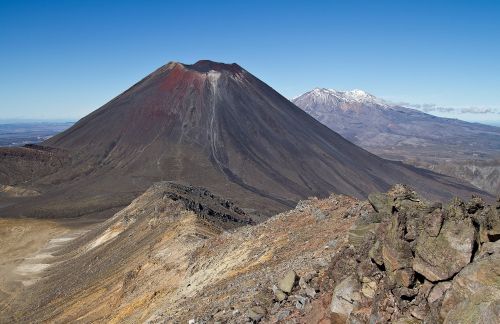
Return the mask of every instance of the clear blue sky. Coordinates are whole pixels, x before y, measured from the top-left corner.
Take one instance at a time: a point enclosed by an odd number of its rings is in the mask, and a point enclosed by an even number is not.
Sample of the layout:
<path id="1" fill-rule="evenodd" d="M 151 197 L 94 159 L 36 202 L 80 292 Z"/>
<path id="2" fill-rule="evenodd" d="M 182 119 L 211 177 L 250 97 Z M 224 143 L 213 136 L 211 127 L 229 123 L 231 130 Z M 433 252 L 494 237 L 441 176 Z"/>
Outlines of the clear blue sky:
<path id="1" fill-rule="evenodd" d="M 461 108 L 475 107 L 500 109 L 500 0 L 442 1 L 199 1 L 0 1 L 0 118 L 79 118 L 99 107 L 156 68 L 170 61 L 190 63 L 203 59 L 238 63 L 287 97 L 293 97 L 316 86 L 340 89 L 359 88 L 393 101 Z M 500 114 L 457 114 L 466 119 L 500 119 Z"/>

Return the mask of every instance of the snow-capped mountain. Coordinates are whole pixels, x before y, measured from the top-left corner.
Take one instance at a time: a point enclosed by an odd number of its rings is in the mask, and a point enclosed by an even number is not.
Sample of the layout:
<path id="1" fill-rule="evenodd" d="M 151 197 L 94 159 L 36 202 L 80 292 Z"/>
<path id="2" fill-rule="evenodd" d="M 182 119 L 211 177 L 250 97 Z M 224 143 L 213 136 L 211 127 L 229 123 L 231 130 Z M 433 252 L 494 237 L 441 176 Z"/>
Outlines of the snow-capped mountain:
<path id="1" fill-rule="evenodd" d="M 308 102 L 318 104 L 327 104 L 331 105 L 333 103 L 337 104 L 346 103 L 358 103 L 378 105 L 384 107 L 390 106 L 385 101 L 370 94 L 362 90 L 356 89 L 348 91 L 341 91 L 333 89 L 321 88 L 316 88 L 299 96 L 293 99 L 294 102 Z"/>
<path id="2" fill-rule="evenodd" d="M 414 162 L 418 161 L 432 164 L 435 170 L 441 165 L 449 166 L 449 161 L 468 161 L 472 159 L 484 161 L 500 159 L 500 128 L 452 119 L 436 117 L 417 110 L 396 105 L 361 90 L 341 91 L 323 88 L 316 88 L 291 100 L 300 108 L 322 123 L 354 143 L 374 153 L 386 158 L 406 161 L 421 167 L 427 164 Z M 484 175 L 484 180 L 475 181 L 476 177 L 461 177 L 491 192 L 500 192 L 500 166 L 497 162 L 495 167 Z M 457 176 L 478 173 L 474 171 L 461 170 L 459 174 L 451 174 Z M 442 173 L 447 171 L 439 169 Z"/>

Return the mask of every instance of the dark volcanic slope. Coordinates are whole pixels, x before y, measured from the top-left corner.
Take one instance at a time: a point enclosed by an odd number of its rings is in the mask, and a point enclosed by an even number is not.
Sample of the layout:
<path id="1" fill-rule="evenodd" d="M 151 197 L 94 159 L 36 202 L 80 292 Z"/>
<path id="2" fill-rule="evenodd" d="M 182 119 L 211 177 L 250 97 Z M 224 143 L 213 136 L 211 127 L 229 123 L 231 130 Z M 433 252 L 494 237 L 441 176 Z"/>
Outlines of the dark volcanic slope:
<path id="1" fill-rule="evenodd" d="M 234 200 L 242 207 L 253 208 L 268 213 L 291 206 L 299 199 L 314 195 L 323 196 L 330 192 L 339 192 L 359 197 L 376 190 L 386 190 L 393 183 L 408 183 L 435 198 L 446 198 L 452 193 L 466 196 L 476 189 L 467 187 L 450 178 L 381 159 L 354 145 L 318 122 L 272 89 L 236 64 L 229 65 L 207 61 L 200 61 L 193 65 L 170 63 L 160 68 L 102 107 L 81 120 L 68 130 L 46 141 L 43 145 L 70 152 L 72 164 L 43 179 L 47 192 L 39 198 L 41 205 L 44 198 L 66 202 L 65 215 L 70 215 L 71 205 L 92 200 L 93 206 L 84 210 L 104 210 L 107 202 L 113 202 L 115 206 L 144 190 L 153 182 L 161 180 L 177 180 L 203 187 Z M 51 210 L 49 217 L 59 213 L 58 207 Z M 57 189 L 51 189 L 49 183 L 58 183 Z"/>

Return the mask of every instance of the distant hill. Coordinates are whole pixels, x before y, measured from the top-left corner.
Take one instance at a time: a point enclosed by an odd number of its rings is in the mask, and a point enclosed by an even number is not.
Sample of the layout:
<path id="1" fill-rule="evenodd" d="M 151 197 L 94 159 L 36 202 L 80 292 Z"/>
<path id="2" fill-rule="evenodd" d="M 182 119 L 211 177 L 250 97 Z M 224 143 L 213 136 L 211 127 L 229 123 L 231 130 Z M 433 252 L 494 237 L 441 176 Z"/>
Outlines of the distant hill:
<path id="1" fill-rule="evenodd" d="M 39 143 L 67 129 L 75 123 L 73 122 L 4 122 L 0 119 L 0 146 L 21 146 L 27 144 L 34 144 Z"/>
<path id="2" fill-rule="evenodd" d="M 393 160 L 398 160 L 464 179 L 494 194 L 500 192 L 500 128 L 492 126 L 433 116 L 420 111 L 392 104 L 361 90 L 343 91 L 321 88 L 316 88 L 293 99 L 294 103 L 316 119 L 354 143 L 380 156 Z"/>

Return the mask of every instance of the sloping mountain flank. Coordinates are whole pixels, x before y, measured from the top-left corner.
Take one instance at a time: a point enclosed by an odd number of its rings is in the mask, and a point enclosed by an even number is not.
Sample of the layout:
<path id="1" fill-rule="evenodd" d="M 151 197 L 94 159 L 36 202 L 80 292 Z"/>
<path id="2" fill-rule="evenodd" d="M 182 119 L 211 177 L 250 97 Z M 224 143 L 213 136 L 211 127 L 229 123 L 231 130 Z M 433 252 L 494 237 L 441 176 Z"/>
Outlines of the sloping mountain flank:
<path id="1" fill-rule="evenodd" d="M 259 214 L 254 219 L 263 219 L 260 214 L 268 215 L 294 205 L 299 199 L 311 196 L 325 196 L 331 192 L 342 193 L 362 197 L 373 191 L 387 190 L 394 183 L 410 183 L 429 197 L 443 199 L 455 194 L 465 197 L 478 190 L 452 178 L 382 159 L 356 146 L 311 117 L 270 87 L 236 64 L 225 64 L 208 61 L 200 61 L 192 65 L 173 62 L 163 66 L 99 109 L 77 122 L 74 126 L 41 144 L 68 153 L 70 162 L 54 172 L 31 182 L 32 189 L 42 193 L 27 204 L 25 199 L 7 207 L 1 214 L 47 217 L 62 217 L 96 213 L 111 215 L 111 208 L 123 207 L 156 181 L 180 181 L 203 187 L 234 201 L 249 213 Z"/>

